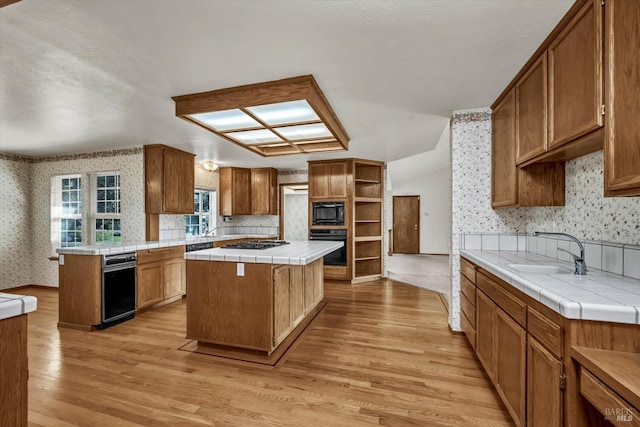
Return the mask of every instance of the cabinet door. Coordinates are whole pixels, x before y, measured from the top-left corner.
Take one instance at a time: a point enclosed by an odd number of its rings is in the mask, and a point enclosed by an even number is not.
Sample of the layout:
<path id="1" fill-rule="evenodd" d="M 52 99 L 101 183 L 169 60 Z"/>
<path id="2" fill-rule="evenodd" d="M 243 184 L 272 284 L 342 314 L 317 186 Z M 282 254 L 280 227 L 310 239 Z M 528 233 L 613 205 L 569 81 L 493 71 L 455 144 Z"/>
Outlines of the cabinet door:
<path id="1" fill-rule="evenodd" d="M 164 299 L 170 298 L 179 295 L 184 294 L 185 285 L 184 281 L 185 273 L 185 261 L 182 259 L 177 259 L 175 260 L 165 261 L 163 264 L 163 273 Z"/>
<path id="2" fill-rule="evenodd" d="M 163 206 L 163 211 L 169 213 L 193 213 L 194 172 L 193 156 L 171 150 L 165 149 L 163 152 L 163 187 L 164 191 Z"/>
<path id="3" fill-rule="evenodd" d="M 234 168 L 232 171 L 232 215 L 251 215 L 251 169 L 238 169 Z"/>
<path id="4" fill-rule="evenodd" d="M 519 164 L 536 156 L 547 151 L 547 66 L 546 53 L 544 53 L 529 69 L 517 83 L 515 88 L 516 108 L 516 128 L 517 162 Z"/>
<path id="5" fill-rule="evenodd" d="M 314 305 L 314 284 L 316 271 L 315 264 L 313 263 L 304 266 L 304 306 L 305 314 L 310 312 Z"/>
<path id="6" fill-rule="evenodd" d="M 640 66 L 640 34 L 638 30 L 640 19 L 640 2 L 636 0 L 616 0 L 605 2 L 605 64 L 605 135 L 604 150 L 605 196 L 640 196 L 640 124 Z"/>
<path id="7" fill-rule="evenodd" d="M 493 111 L 492 130 L 492 207 L 504 207 L 517 205 L 518 201 L 518 177 L 516 163 L 515 118 L 515 95 L 513 89 Z"/>
<path id="8" fill-rule="evenodd" d="M 308 172 L 309 186 L 309 198 L 324 198 L 329 196 L 329 175 L 328 166 L 325 162 L 320 164 L 309 164 Z"/>
<path id="9" fill-rule="evenodd" d="M 527 366 L 527 425 L 531 427 L 562 427 L 562 407 L 563 393 L 561 387 L 562 363 L 549 352 L 531 336 L 529 336 L 528 343 Z"/>
<path id="10" fill-rule="evenodd" d="M 494 369 L 495 345 L 494 338 L 495 330 L 496 306 L 494 302 L 490 299 L 481 291 L 477 289 L 476 314 L 476 351 L 478 358 L 484 367 L 489 377 L 495 381 Z"/>
<path id="11" fill-rule="evenodd" d="M 283 266 L 274 268 L 273 273 L 273 326 L 273 347 L 277 346 L 289 333 L 291 324 L 290 307 L 290 266 Z"/>
<path id="12" fill-rule="evenodd" d="M 253 215 L 277 215 L 277 174 L 275 169 L 269 168 L 261 168 L 257 169 L 251 169 L 251 203 Z"/>
<path id="13" fill-rule="evenodd" d="M 347 197 L 347 162 L 340 162 L 338 163 L 328 163 L 328 170 L 329 177 L 328 182 L 328 197 L 335 198 L 343 198 Z"/>
<path id="14" fill-rule="evenodd" d="M 155 262 L 137 266 L 137 309 L 140 309 L 152 304 L 159 302 L 163 299 L 163 262 Z"/>
<path id="15" fill-rule="evenodd" d="M 498 308 L 496 312 L 495 339 L 496 344 L 495 365 L 495 381 L 496 389 L 500 395 L 507 409 L 517 426 L 525 426 L 526 400 L 526 331 L 520 326 L 502 309 Z"/>
<path id="16" fill-rule="evenodd" d="M 304 300 L 305 296 L 304 291 L 304 287 L 303 266 L 291 266 L 290 287 L 290 315 L 292 326 L 296 326 L 304 317 Z"/>
<path id="17" fill-rule="evenodd" d="M 314 299 L 314 305 L 315 305 L 322 301 L 324 297 L 324 291 L 323 268 L 323 262 L 321 257 L 321 259 L 312 263 L 311 265 L 314 271 L 313 291 Z"/>
<path id="18" fill-rule="evenodd" d="M 549 150 L 554 148 L 603 126 L 601 107 L 603 103 L 602 92 L 602 18 L 600 1 L 589 0 L 552 43 L 548 49 L 549 107 Z"/>

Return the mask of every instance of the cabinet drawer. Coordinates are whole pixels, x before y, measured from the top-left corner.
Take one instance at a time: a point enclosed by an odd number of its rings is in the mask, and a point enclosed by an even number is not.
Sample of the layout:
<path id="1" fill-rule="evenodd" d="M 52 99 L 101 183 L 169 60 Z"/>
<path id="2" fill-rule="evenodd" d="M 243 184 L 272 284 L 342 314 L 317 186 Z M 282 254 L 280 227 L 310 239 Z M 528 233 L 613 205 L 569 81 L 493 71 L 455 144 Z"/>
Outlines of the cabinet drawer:
<path id="1" fill-rule="evenodd" d="M 476 349 L 476 329 L 472 326 L 470 321 L 463 312 L 461 315 L 461 327 L 463 331 L 467 337 L 471 345 L 474 350 Z"/>
<path id="2" fill-rule="evenodd" d="M 475 319 L 475 307 L 463 293 L 460 296 L 461 307 L 462 311 L 467 317 L 472 326 L 475 328 L 476 324 Z"/>
<path id="3" fill-rule="evenodd" d="M 614 426 L 640 426 L 640 420 L 637 416 L 637 412 L 631 413 L 633 406 L 617 394 L 585 368 L 581 366 L 580 371 L 580 393 L 602 414 L 608 417 Z M 626 411 L 619 413 L 615 411 Z M 619 415 L 625 418 L 618 418 Z"/>
<path id="4" fill-rule="evenodd" d="M 468 278 L 471 282 L 475 284 L 476 282 L 476 273 L 475 266 L 471 263 L 465 259 L 461 257 L 460 260 L 460 270 L 462 274 Z"/>
<path id="5" fill-rule="evenodd" d="M 501 308 L 513 318 L 520 326 L 525 327 L 526 323 L 526 316 L 527 308 L 526 304 L 504 290 L 496 283 L 488 277 L 481 273 L 478 273 L 477 278 L 477 286 Z"/>
<path id="6" fill-rule="evenodd" d="M 555 356 L 559 358 L 562 356 L 562 327 L 549 319 L 545 316 L 529 306 L 527 317 L 527 328 L 529 333 L 533 336 L 548 350 Z"/>
<path id="7" fill-rule="evenodd" d="M 170 259 L 179 258 L 183 258 L 185 250 L 185 245 L 179 245 L 181 246 L 166 247 L 143 250 L 137 251 L 137 265 L 161 261 Z"/>
<path id="8" fill-rule="evenodd" d="M 462 294 L 464 294 L 472 304 L 475 308 L 476 302 L 476 285 L 469 280 L 468 278 L 461 274 L 460 279 L 460 286 Z"/>

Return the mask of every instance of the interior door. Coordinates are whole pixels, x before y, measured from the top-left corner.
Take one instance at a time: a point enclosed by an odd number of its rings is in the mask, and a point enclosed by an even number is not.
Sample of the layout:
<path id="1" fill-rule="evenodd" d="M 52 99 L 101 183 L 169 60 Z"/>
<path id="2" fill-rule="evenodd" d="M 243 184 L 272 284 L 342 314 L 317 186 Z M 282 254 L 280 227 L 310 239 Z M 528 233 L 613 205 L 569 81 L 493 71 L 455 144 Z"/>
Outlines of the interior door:
<path id="1" fill-rule="evenodd" d="M 420 200 L 420 196 L 393 196 L 393 253 L 400 253 L 415 254 L 419 253 L 420 225 L 419 220 Z"/>

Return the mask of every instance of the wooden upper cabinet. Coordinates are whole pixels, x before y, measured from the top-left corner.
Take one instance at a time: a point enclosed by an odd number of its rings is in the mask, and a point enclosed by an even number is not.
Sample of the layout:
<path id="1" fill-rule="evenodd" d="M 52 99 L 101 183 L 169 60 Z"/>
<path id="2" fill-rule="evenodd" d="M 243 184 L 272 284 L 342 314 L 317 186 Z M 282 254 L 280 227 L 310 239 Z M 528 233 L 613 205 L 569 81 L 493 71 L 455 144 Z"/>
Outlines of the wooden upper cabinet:
<path id="1" fill-rule="evenodd" d="M 347 197 L 347 187 L 348 165 L 347 161 L 341 161 L 337 162 L 309 162 L 309 198 L 333 198 L 338 199 Z"/>
<path id="2" fill-rule="evenodd" d="M 256 169 L 251 169 L 251 210 L 253 215 L 277 215 L 277 170 L 273 168 L 258 168 Z"/>
<path id="3" fill-rule="evenodd" d="M 602 82 L 602 23 L 601 0 L 589 0 L 580 10 L 550 45 L 548 49 L 549 109 L 548 116 L 549 138 L 548 145 L 549 151 L 603 126 L 602 107 L 603 103 Z"/>
<path id="4" fill-rule="evenodd" d="M 219 168 L 220 188 L 220 215 L 251 215 L 251 169 L 231 167 Z"/>
<path id="5" fill-rule="evenodd" d="M 193 213 L 194 187 L 194 155 L 174 148 L 162 145 L 146 145 L 144 149 L 145 161 L 145 213 L 150 214 L 170 213 L 174 214 Z"/>
<path id="6" fill-rule="evenodd" d="M 496 107 L 493 111 L 492 130 L 492 207 L 505 207 L 516 206 L 518 202 L 518 177 L 516 164 L 515 117 L 515 95 L 513 89 Z"/>
<path id="7" fill-rule="evenodd" d="M 522 163 L 547 151 L 547 58 L 545 52 L 532 65 L 515 86 L 517 164 Z"/>
<path id="8" fill-rule="evenodd" d="M 640 34 L 637 29 L 640 24 L 640 0 L 607 0 L 605 4 L 605 63 L 605 130 L 604 153 L 605 196 L 640 196 L 640 113 Z"/>

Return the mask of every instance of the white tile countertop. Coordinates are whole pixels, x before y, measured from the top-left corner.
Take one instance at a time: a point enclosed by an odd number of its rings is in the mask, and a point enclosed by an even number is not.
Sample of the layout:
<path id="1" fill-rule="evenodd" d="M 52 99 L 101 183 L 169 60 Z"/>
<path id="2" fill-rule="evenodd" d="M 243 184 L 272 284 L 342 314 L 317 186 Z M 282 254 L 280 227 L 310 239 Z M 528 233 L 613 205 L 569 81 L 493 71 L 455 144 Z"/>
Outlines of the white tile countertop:
<path id="1" fill-rule="evenodd" d="M 555 260 L 539 255 L 521 251 L 461 250 L 461 255 L 538 301 L 557 312 L 566 318 L 634 324 L 640 324 L 640 280 L 592 269 L 588 270 L 587 275 L 581 276 L 573 274 L 574 268 L 573 262 L 569 263 Z M 557 266 L 565 272 L 552 274 L 517 272 L 510 264 L 523 264 Z"/>
<path id="2" fill-rule="evenodd" d="M 338 241 L 315 241 L 292 241 L 288 244 L 271 248 L 258 250 L 256 249 L 232 249 L 216 248 L 185 253 L 184 259 L 188 260 L 197 260 L 253 263 L 306 265 L 342 247 L 345 243 Z"/>
<path id="3" fill-rule="evenodd" d="M 0 320 L 25 314 L 36 311 L 37 307 L 37 298 L 32 296 L 27 296 L 4 293 L 0 293 Z"/>
<path id="4" fill-rule="evenodd" d="M 135 242 L 116 244 L 103 244 L 73 247 L 60 248 L 56 249 L 56 253 L 61 254 L 90 255 L 109 255 L 163 247 L 177 246 L 198 243 L 240 239 L 259 238 L 264 239 L 277 238 L 277 235 L 261 234 L 227 234 L 217 236 L 183 239 L 155 241 Z"/>

